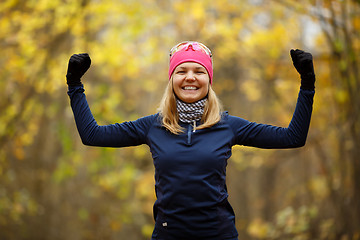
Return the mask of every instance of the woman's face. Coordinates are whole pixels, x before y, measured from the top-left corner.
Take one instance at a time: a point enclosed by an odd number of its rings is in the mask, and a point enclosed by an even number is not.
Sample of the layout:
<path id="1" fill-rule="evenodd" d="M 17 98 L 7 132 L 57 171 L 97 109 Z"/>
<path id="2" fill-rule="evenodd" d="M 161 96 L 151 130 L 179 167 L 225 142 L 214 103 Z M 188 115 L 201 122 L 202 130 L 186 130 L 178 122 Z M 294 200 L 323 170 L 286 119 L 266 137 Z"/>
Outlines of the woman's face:
<path id="1" fill-rule="evenodd" d="M 173 83 L 173 88 L 175 93 L 178 98 L 184 102 L 188 103 L 192 103 L 202 99 L 208 94 L 209 86 L 209 82 L 210 78 L 205 68 L 201 65 L 197 63 L 193 62 L 186 62 L 177 66 L 174 71 L 172 79 Z"/>

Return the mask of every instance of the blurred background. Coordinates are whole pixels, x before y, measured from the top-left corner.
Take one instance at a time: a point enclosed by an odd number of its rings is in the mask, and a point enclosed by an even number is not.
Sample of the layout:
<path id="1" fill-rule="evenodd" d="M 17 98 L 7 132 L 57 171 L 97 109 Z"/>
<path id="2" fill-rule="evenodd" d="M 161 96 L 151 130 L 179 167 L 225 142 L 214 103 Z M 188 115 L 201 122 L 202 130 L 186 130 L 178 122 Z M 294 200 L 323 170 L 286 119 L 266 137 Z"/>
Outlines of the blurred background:
<path id="1" fill-rule="evenodd" d="M 69 58 L 74 53 L 88 52 L 92 59 L 92 66 L 82 79 L 91 109 L 99 124 L 107 124 L 131 120 L 156 112 L 167 81 L 168 51 L 176 43 L 186 40 L 200 41 L 211 48 L 214 58 L 214 88 L 229 113 L 253 121 L 286 127 L 292 117 L 300 84 L 299 76 L 292 64 L 289 51 L 292 47 L 312 52 L 317 77 L 314 110 L 307 143 L 304 148 L 288 150 L 264 150 L 237 146 L 233 148 L 233 155 L 228 164 L 227 180 L 231 203 L 236 214 L 236 224 L 240 239 L 339 239 L 343 240 L 360 239 L 360 0 L 246 0 L 80 0 L 2 0 L 0 6 L 0 240 L 30 239 L 105 240 L 119 239 L 136 240 L 150 239 L 153 228 L 152 206 L 155 200 L 153 162 L 147 146 L 118 149 L 83 146 L 77 132 L 69 103 L 65 77 Z"/>

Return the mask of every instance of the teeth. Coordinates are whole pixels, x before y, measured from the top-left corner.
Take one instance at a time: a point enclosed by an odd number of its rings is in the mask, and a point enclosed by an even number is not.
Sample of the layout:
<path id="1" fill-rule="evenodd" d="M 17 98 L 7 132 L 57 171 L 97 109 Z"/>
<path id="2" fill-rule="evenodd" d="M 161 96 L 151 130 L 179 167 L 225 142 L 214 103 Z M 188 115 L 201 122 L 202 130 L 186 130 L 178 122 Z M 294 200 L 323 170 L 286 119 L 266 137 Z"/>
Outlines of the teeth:
<path id="1" fill-rule="evenodd" d="M 196 90 L 196 87 L 191 86 L 187 86 L 183 88 L 186 90 Z"/>

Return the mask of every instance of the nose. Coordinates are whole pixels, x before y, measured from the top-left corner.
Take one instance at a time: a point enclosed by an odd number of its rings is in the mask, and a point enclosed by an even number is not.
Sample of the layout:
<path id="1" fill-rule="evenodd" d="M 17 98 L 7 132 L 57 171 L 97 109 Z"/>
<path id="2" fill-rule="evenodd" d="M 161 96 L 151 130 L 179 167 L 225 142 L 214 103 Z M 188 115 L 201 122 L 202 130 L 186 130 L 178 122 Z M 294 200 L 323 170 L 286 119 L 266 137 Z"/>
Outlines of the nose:
<path id="1" fill-rule="evenodd" d="M 186 80 L 192 81 L 196 80 L 195 75 L 193 72 L 189 71 L 186 75 Z"/>

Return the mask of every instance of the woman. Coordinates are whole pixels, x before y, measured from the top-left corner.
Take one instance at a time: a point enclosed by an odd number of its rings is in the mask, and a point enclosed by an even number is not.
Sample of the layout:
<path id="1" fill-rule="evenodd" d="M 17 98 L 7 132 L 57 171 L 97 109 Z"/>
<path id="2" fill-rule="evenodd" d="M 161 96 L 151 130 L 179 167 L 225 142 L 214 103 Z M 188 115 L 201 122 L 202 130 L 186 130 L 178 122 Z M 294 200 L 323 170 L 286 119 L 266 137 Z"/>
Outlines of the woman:
<path id="1" fill-rule="evenodd" d="M 315 77 L 311 54 L 300 50 L 290 50 L 294 66 L 301 75 L 301 86 L 295 111 L 288 127 L 284 128 L 251 122 L 221 111 L 221 106 L 212 88 L 213 79 L 212 56 L 210 50 L 199 42 L 183 42 L 172 48 L 170 54 L 169 81 L 160 106 L 159 113 L 133 121 L 104 126 L 99 126 L 91 114 L 80 79 L 90 66 L 91 60 L 87 54 L 74 54 L 69 61 L 67 79 L 72 108 L 79 133 L 84 144 L 93 146 L 114 147 L 122 147 L 146 144 L 150 147 L 155 167 L 155 187 L 157 199 L 153 207 L 155 223 L 152 239 L 170 240 L 175 239 L 203 239 L 212 240 L 237 239 L 238 234 L 235 227 L 234 213 L 227 199 L 228 195 L 225 181 L 227 161 L 231 155 L 231 147 L 236 144 L 264 148 L 292 148 L 304 146 L 306 140 L 312 111 Z"/>

